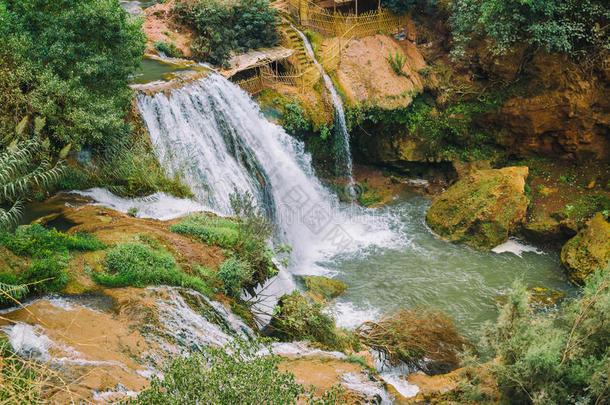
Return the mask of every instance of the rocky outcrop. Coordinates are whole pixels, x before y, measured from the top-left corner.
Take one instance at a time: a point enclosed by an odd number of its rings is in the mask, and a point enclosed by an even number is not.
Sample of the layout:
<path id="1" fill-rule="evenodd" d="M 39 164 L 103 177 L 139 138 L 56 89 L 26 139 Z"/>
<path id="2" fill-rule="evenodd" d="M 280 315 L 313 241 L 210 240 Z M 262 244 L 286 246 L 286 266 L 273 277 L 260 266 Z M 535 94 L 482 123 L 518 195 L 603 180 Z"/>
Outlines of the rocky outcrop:
<path id="1" fill-rule="evenodd" d="M 569 279 L 573 282 L 579 284 L 583 284 L 589 275 L 599 268 L 604 268 L 610 262 L 610 223 L 604 219 L 601 213 L 597 213 L 587 224 L 586 227 L 564 245 L 561 252 L 561 259 L 567 270 Z"/>
<path id="2" fill-rule="evenodd" d="M 298 278 L 303 283 L 308 294 L 318 301 L 321 299 L 326 300 L 331 300 L 340 296 L 345 292 L 347 288 L 346 284 L 340 281 L 321 276 L 302 276 Z"/>
<path id="3" fill-rule="evenodd" d="M 518 95 L 506 101 L 501 108 L 484 118 L 483 122 L 498 126 L 506 133 L 497 139 L 498 143 L 516 156 L 545 156 L 580 160 L 591 159 L 610 159 L 610 100 L 608 96 L 608 82 L 591 74 L 583 73 L 581 69 L 561 55 L 538 52 L 528 64 L 524 74 L 530 76 L 534 88 L 527 90 L 526 95 Z"/>
<path id="4" fill-rule="evenodd" d="M 475 171 L 458 181 L 446 191 L 434 200 L 427 214 L 426 221 L 432 230 L 443 238 L 453 242 L 463 243 L 482 250 L 488 250 L 508 240 L 509 236 L 523 220 L 530 200 L 524 195 L 525 180 L 528 175 L 528 167 L 507 167 L 499 170 L 483 170 Z"/>

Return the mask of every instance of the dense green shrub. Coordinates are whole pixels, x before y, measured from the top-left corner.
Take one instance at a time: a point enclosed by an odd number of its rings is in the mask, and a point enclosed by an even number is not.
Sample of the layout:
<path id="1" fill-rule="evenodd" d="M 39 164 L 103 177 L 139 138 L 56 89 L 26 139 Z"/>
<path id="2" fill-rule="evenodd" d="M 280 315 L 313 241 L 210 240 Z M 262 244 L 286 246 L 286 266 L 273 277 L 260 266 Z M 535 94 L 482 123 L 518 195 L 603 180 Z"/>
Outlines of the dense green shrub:
<path id="1" fill-rule="evenodd" d="M 217 272 L 217 276 L 223 283 L 223 291 L 228 297 L 238 298 L 241 292 L 243 285 L 251 280 L 252 274 L 252 270 L 248 263 L 236 258 L 230 258 L 221 263 Z"/>
<path id="2" fill-rule="evenodd" d="M 171 231 L 177 233 L 196 237 L 210 245 L 216 245 L 225 248 L 234 248 L 238 241 L 239 227 L 236 221 L 231 219 L 206 215 L 189 215 L 171 226 Z"/>
<path id="3" fill-rule="evenodd" d="M 323 312 L 323 305 L 317 302 L 310 302 L 296 290 L 293 293 L 284 295 L 279 299 L 272 318 L 270 324 L 273 336 L 283 341 L 308 340 L 319 343 L 331 350 L 343 350 L 353 343 L 350 338 L 336 328 L 334 319 Z"/>
<path id="4" fill-rule="evenodd" d="M 610 22 L 610 4 L 605 0 L 534 0 L 530 1 L 512 0 L 460 0 L 455 2 L 450 18 L 453 34 L 453 38 L 457 45 L 456 53 L 462 53 L 466 44 L 475 36 L 488 37 L 491 50 L 497 53 L 505 53 L 517 44 L 523 43 L 543 48 L 550 52 L 563 52 L 575 55 L 586 52 L 594 54 L 610 46 L 610 37 L 607 32 L 607 27 Z"/>
<path id="5" fill-rule="evenodd" d="M 140 287 L 165 284 L 175 286 L 180 286 L 194 289 L 206 295 L 212 295 L 210 288 L 201 278 L 184 273 L 177 264 L 173 256 L 168 252 L 161 250 L 157 250 L 138 242 L 126 242 L 117 244 L 108 251 L 105 260 L 105 271 L 93 275 L 96 281 L 101 284 L 113 287 L 133 286 Z"/>
<path id="6" fill-rule="evenodd" d="M 163 40 L 162 41 L 156 42 L 154 46 L 158 51 L 163 52 L 166 56 L 171 57 L 179 57 L 183 56 L 182 53 L 176 46 L 173 42 L 170 42 Z"/>
<path id="7" fill-rule="evenodd" d="M 36 114 L 45 119 L 47 124 L 41 135 L 50 139 L 56 151 L 70 142 L 75 149 L 84 144 L 99 145 L 126 134 L 130 128 L 124 118 L 129 110 L 132 94 L 128 87 L 129 77 L 139 65 L 144 49 L 144 36 L 140 29 L 141 23 L 132 19 L 116 0 L 0 0 L 0 136 L 11 134 L 23 116 Z"/>
<path id="8" fill-rule="evenodd" d="M 528 303 L 528 298 L 524 285 L 516 284 L 509 296 L 509 301 L 501 310 L 497 323 L 485 328 L 481 347 L 484 358 L 498 358 L 498 361 L 490 363 L 486 368 L 496 380 L 504 403 L 517 404 L 606 404 L 610 399 L 610 325 L 607 320 L 610 309 L 610 265 L 604 272 L 600 271 L 590 278 L 583 290 L 583 294 L 555 312 L 534 313 Z M 478 387 L 474 384 L 469 387 L 469 391 L 477 391 Z"/>
<path id="9" fill-rule="evenodd" d="M 273 46 L 279 42 L 279 36 L 277 30 L 278 19 L 276 10 L 270 7 L 266 0 L 238 0 L 233 5 L 217 0 L 201 0 L 191 1 L 179 0 L 174 8 L 178 19 L 191 27 L 198 33 L 198 37 L 193 41 L 191 48 L 194 57 L 199 60 L 206 61 L 218 66 L 227 64 L 231 51 L 240 52 L 245 52 L 251 49 Z"/>
<path id="10" fill-rule="evenodd" d="M 311 131 L 311 127 L 310 123 L 305 116 L 303 109 L 298 103 L 289 102 L 284 105 L 284 110 L 281 117 L 281 124 L 286 131 L 296 136 L 303 136 Z"/>
<path id="11" fill-rule="evenodd" d="M 91 174 L 95 183 L 101 187 L 105 187 L 117 195 L 133 197 L 147 195 L 160 191 L 181 197 L 190 197 L 191 193 L 189 188 L 181 183 L 178 178 L 168 178 L 155 155 L 145 135 L 140 134 L 135 140 L 128 137 L 116 141 L 105 147 L 100 160 L 100 169 Z"/>
<path id="12" fill-rule="evenodd" d="M 252 271 L 252 276 L 250 280 L 243 285 L 254 296 L 254 287 L 262 283 L 269 278 L 277 274 L 277 270 L 272 260 L 276 252 L 272 251 L 269 247 L 269 241 L 273 234 L 273 228 L 263 210 L 255 205 L 253 197 L 249 193 L 243 194 L 237 193 L 233 193 L 230 197 L 232 208 L 237 217 L 239 227 L 238 240 L 236 246 L 236 253 L 239 258 L 248 263 Z M 284 251 L 286 247 L 282 246 L 278 249 L 277 253 Z"/>
<path id="13" fill-rule="evenodd" d="M 155 404 L 162 405 L 170 403 L 183 405 L 192 404 L 205 404 L 286 405 L 293 404 L 300 400 L 309 404 L 326 405 L 337 404 L 337 387 L 329 391 L 321 398 L 316 398 L 295 381 L 294 376 L 288 372 L 282 372 L 277 368 L 281 358 L 273 354 L 263 356 L 262 353 L 270 352 L 270 346 L 264 346 L 259 342 L 249 342 L 237 340 L 224 348 L 209 347 L 203 349 L 203 353 L 194 353 L 189 356 L 175 359 L 163 373 L 164 379 L 153 376 L 150 388 L 143 391 L 130 403 L 151 405 Z"/>
<path id="14" fill-rule="evenodd" d="M 427 11 L 433 10 L 439 0 L 382 0 L 382 6 L 389 9 L 393 12 L 397 14 L 405 14 L 415 9 L 423 9 Z"/>

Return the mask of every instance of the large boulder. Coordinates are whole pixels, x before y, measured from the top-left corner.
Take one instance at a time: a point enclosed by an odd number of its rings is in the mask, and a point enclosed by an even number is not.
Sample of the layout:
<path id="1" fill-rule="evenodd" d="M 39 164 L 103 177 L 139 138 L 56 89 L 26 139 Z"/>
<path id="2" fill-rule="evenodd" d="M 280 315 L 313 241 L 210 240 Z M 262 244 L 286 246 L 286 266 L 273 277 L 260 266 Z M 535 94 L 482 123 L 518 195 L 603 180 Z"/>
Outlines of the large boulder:
<path id="1" fill-rule="evenodd" d="M 515 227 L 523 221 L 530 201 L 524 194 L 525 180 L 528 175 L 528 167 L 505 167 L 507 168 L 474 171 L 458 181 L 434 200 L 427 214 L 426 221 L 429 227 L 441 237 L 452 242 L 463 243 L 482 250 L 489 250 L 506 241 Z"/>
<path id="2" fill-rule="evenodd" d="M 346 284 L 340 281 L 321 276 L 301 276 L 298 278 L 304 285 L 306 290 L 312 297 L 315 301 L 320 301 L 320 298 L 327 301 L 338 297 L 344 293 L 347 288 Z"/>
<path id="3" fill-rule="evenodd" d="M 561 253 L 561 259 L 568 272 L 568 276 L 571 281 L 578 284 L 583 284 L 588 275 L 592 273 L 599 268 L 604 268 L 610 260 L 610 224 L 606 221 L 601 213 L 597 213 L 578 234 L 568 241 L 563 247 Z"/>

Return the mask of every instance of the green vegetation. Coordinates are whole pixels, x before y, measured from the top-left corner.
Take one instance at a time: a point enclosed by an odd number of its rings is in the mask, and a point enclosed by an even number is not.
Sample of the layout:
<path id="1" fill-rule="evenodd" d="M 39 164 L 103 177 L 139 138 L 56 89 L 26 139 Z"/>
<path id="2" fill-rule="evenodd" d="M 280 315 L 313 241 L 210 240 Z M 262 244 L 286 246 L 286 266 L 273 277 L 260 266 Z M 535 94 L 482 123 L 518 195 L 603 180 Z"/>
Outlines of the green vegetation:
<path id="1" fill-rule="evenodd" d="M 383 0 L 381 3 L 383 7 L 388 8 L 392 11 L 397 14 L 405 14 L 417 8 L 421 8 L 430 9 L 436 6 L 438 0 Z"/>
<path id="2" fill-rule="evenodd" d="M 402 310 L 386 316 L 378 321 L 369 321 L 362 324 L 357 331 L 361 339 L 366 345 L 382 352 L 391 364 L 398 364 L 402 361 L 408 364 L 420 365 L 424 358 L 428 359 L 424 367 L 434 373 L 447 372 L 457 367 L 459 363 L 458 354 L 466 348 L 467 344 L 458 333 L 453 322 L 442 311 L 422 308 L 415 308 L 410 310 Z"/>
<path id="3" fill-rule="evenodd" d="M 360 183 L 356 186 L 359 191 L 358 202 L 362 205 L 366 207 L 373 206 L 382 202 L 382 197 L 378 194 L 376 190 L 372 188 L 366 183 Z"/>
<path id="4" fill-rule="evenodd" d="M 176 233 L 193 236 L 210 245 L 216 245 L 225 248 L 233 248 L 237 245 L 239 234 L 239 227 L 236 220 L 209 215 L 189 215 L 171 226 L 170 230 Z"/>
<path id="5" fill-rule="evenodd" d="M 499 358 L 497 362 L 491 362 L 485 367 L 497 382 L 504 403 L 519 404 L 601 404 L 610 401 L 610 351 L 610 331 L 606 316 L 610 310 L 610 266 L 604 271 L 599 271 L 588 280 L 581 297 L 567 302 L 564 307 L 556 311 L 535 313 L 528 304 L 528 296 L 523 285 L 517 282 L 510 294 L 509 302 L 502 308 L 496 324 L 486 326 L 481 344 L 481 354 L 470 359 L 468 363 L 472 380 L 461 388 L 464 399 L 478 398 L 481 403 L 491 403 L 494 399 L 483 396 L 476 382 L 480 380 L 480 367 L 473 367 L 485 359 Z"/>
<path id="6" fill-rule="evenodd" d="M 164 284 L 191 288 L 206 295 L 213 295 L 210 288 L 200 277 L 187 274 L 182 271 L 171 254 L 161 249 L 156 249 L 139 242 L 126 242 L 117 244 L 108 251 L 105 260 L 105 271 L 101 273 L 93 273 L 95 280 L 101 284 L 113 287 L 131 286 L 140 287 Z"/>
<path id="7" fill-rule="evenodd" d="M 530 1 L 512 0 L 503 1 L 493 0 L 462 0 L 454 3 L 449 21 L 453 31 L 453 38 L 457 45 L 456 54 L 462 54 L 465 46 L 474 38 L 481 37 L 488 38 L 491 50 L 496 53 L 510 52 L 516 45 L 526 44 L 536 48 L 543 48 L 550 52 L 562 52 L 576 56 L 588 53 L 594 55 L 610 47 L 610 38 L 607 32 L 607 28 L 610 21 L 610 6 L 606 0 L 534 0 Z"/>
<path id="8" fill-rule="evenodd" d="M 406 75 L 402 70 L 407 60 L 407 56 L 402 54 L 397 48 L 394 55 L 390 52 L 387 59 L 395 73 L 400 76 L 401 75 Z"/>
<path id="9" fill-rule="evenodd" d="M 610 198 L 607 196 L 602 194 L 596 195 L 590 194 L 579 198 L 570 204 L 566 205 L 565 212 L 568 218 L 576 218 L 585 220 L 592 217 L 597 212 L 601 212 L 604 217 L 608 218 L 610 214 Z"/>
<path id="10" fill-rule="evenodd" d="M 292 293 L 282 296 L 279 300 L 274 312 L 270 325 L 274 336 L 283 341 L 308 340 L 318 343 L 331 350 L 344 350 L 350 348 L 358 348 L 359 344 L 356 337 L 351 333 L 337 328 L 334 319 L 323 312 L 323 305 L 317 302 L 310 302 L 297 290 Z"/>
<path id="11" fill-rule="evenodd" d="M 36 138 L 22 142 L 13 141 L 4 152 L 0 153 L 0 231 L 6 231 L 17 224 L 23 207 L 22 201 L 30 198 L 35 192 L 48 189 L 54 185 L 64 173 L 64 167 L 62 162 L 52 165 L 48 158 L 48 144 Z M 27 117 L 21 121 L 16 131 L 18 135 L 23 132 L 27 122 Z M 37 118 L 35 132 L 39 132 L 45 124 L 43 120 Z M 6 210 L 2 207 L 5 203 L 11 207 Z"/>
<path id="12" fill-rule="evenodd" d="M 23 271 L 15 272 L 15 271 L 0 273 L 0 284 L 12 286 L 15 288 L 1 288 L 0 291 L 7 293 L 14 298 L 22 298 L 27 294 L 33 294 L 40 295 L 51 292 L 60 292 L 65 286 L 68 280 L 68 276 L 66 272 L 67 263 L 70 258 L 70 252 L 82 252 L 103 249 L 104 245 L 91 235 L 82 233 L 70 234 L 60 232 L 55 229 L 48 230 L 39 225 L 20 226 L 15 233 L 0 233 L 0 244 L 17 256 L 33 259 Z M 8 296 L 3 293 L 0 299 L 0 304 L 14 301 Z M 11 291 L 17 295 L 10 294 Z"/>
<path id="13" fill-rule="evenodd" d="M 406 134 L 420 140 L 422 152 L 426 157 L 435 158 L 450 158 L 459 157 L 464 160 L 481 159 L 489 158 L 493 154 L 495 133 L 493 128 L 482 128 L 476 124 L 479 117 L 495 109 L 502 103 L 504 96 L 500 94 L 489 94 L 481 101 L 476 99 L 451 102 L 442 107 L 438 106 L 430 96 L 426 94 L 414 98 L 413 102 L 408 107 L 388 110 L 372 105 L 360 105 L 346 109 L 346 120 L 351 133 L 362 131 L 388 137 L 398 134 Z"/>
<path id="14" fill-rule="evenodd" d="M 264 345 L 260 342 L 248 342 L 237 340 L 226 348 L 218 348 L 212 347 L 204 348 L 202 353 L 194 353 L 187 357 L 181 357 L 173 361 L 164 372 L 164 379 L 153 376 L 150 388 L 141 392 L 131 403 L 148 405 L 157 404 L 238 404 L 255 405 L 262 404 L 285 405 L 294 404 L 298 399 L 308 404 L 325 405 L 338 404 L 337 397 L 340 389 L 334 389 L 326 393 L 323 398 L 316 398 L 296 381 L 290 372 L 282 372 L 277 368 L 281 360 L 277 355 L 260 356 L 260 351 L 270 351 L 270 347 Z"/>
<path id="15" fill-rule="evenodd" d="M 95 168 L 84 174 L 89 187 L 96 186 L 105 187 L 117 195 L 132 197 L 151 194 L 155 192 L 160 191 L 180 197 L 188 197 L 192 195 L 189 188 L 181 183 L 177 177 L 171 179 L 167 177 L 144 135 L 140 133 L 135 140 L 130 137 L 117 140 L 111 145 L 107 145 L 101 155 L 100 168 Z"/>
<path id="16" fill-rule="evenodd" d="M 0 107 L 0 132 L 5 144 L 12 138 L 6 136 L 12 134 L 23 116 L 39 116 L 47 123 L 39 136 L 49 139 L 51 150 L 57 151 L 69 143 L 77 150 L 83 145 L 102 146 L 129 133 L 130 128 L 125 118 L 130 108 L 132 93 L 128 87 L 129 77 L 139 65 L 144 49 L 144 37 L 140 29 L 141 21 L 132 20 L 117 1 L 101 0 L 0 0 Z"/>
<path id="17" fill-rule="evenodd" d="M 217 276 L 223 283 L 223 291 L 228 297 L 239 298 L 243 285 L 251 281 L 252 275 L 252 270 L 248 263 L 236 258 L 230 258 L 221 263 L 218 269 Z"/>
<path id="18" fill-rule="evenodd" d="M 305 134 L 309 133 L 312 129 L 309 121 L 306 117 L 303 109 L 300 104 L 293 102 L 284 103 L 284 110 L 281 117 L 281 123 L 284 129 L 291 134 L 302 137 Z"/>
<path id="19" fill-rule="evenodd" d="M 276 26 L 278 22 L 277 10 L 271 8 L 266 0 L 239 0 L 231 4 L 217 0 L 210 1 L 206 0 L 187 1 L 179 0 L 174 7 L 178 20 L 194 29 L 199 36 L 192 42 L 191 49 L 194 57 L 199 60 L 206 61 L 218 66 L 225 66 L 232 51 L 239 53 L 254 49 L 276 45 L 280 41 Z"/>
<path id="20" fill-rule="evenodd" d="M 163 52 L 166 56 L 171 57 L 183 57 L 182 53 L 176 46 L 173 42 L 170 42 L 163 40 L 162 41 L 156 42 L 154 46 L 158 51 Z"/>

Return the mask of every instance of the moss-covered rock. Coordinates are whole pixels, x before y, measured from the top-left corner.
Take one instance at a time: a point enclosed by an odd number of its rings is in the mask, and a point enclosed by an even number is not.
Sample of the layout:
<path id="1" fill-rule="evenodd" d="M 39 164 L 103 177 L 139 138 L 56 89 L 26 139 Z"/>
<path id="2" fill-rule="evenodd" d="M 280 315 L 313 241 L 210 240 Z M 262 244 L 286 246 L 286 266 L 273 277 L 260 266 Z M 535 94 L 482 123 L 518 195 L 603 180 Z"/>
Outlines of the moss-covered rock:
<path id="1" fill-rule="evenodd" d="M 346 284 L 340 281 L 331 279 L 321 276 L 301 276 L 300 279 L 304 285 L 307 292 L 317 296 L 321 296 L 324 300 L 331 300 L 338 297 L 344 293 L 347 288 Z"/>
<path id="2" fill-rule="evenodd" d="M 427 214 L 426 221 L 432 230 L 443 238 L 456 243 L 463 243 L 482 250 L 489 250 L 498 245 L 507 241 L 509 236 L 516 226 L 522 222 L 527 210 L 529 201 L 524 192 L 526 178 L 528 174 L 528 167 L 508 167 L 496 170 L 479 170 L 473 172 L 457 182 L 446 191 L 434 200 Z"/>
<path id="3" fill-rule="evenodd" d="M 604 268 L 610 260 L 610 223 L 606 221 L 601 213 L 597 213 L 578 234 L 568 241 L 561 250 L 561 259 L 568 272 L 568 276 L 571 281 L 578 284 L 583 284 L 586 278 L 598 268 Z"/>

